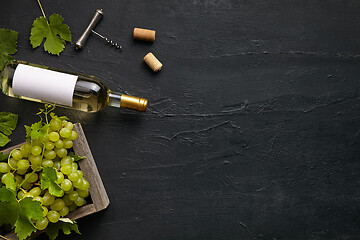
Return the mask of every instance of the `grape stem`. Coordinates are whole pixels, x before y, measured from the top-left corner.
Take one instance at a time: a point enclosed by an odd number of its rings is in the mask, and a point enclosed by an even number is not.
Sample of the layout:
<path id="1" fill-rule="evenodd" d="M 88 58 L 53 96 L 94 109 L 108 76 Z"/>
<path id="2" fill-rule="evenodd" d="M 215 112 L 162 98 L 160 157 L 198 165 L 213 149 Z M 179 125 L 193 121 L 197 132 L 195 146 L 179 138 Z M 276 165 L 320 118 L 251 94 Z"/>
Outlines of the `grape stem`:
<path id="1" fill-rule="evenodd" d="M 37 0 L 39 6 L 45 19 L 46 19 L 48 25 L 50 25 L 45 14 L 41 4 L 40 1 L 41 0 Z"/>
<path id="2" fill-rule="evenodd" d="M 11 240 L 7 238 L 1 235 L 0 234 L 0 238 L 7 240 Z"/>

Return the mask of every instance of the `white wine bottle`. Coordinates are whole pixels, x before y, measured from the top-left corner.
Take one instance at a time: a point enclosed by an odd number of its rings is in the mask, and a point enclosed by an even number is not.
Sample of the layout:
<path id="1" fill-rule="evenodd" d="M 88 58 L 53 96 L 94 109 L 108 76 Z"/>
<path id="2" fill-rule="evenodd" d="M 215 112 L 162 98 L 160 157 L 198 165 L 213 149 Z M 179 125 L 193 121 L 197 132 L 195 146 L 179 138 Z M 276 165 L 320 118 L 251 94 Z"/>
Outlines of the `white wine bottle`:
<path id="1" fill-rule="evenodd" d="M 3 93 L 12 97 L 39 102 L 55 104 L 60 106 L 87 112 L 96 112 L 101 110 L 108 106 L 131 109 L 139 111 L 145 111 L 147 106 L 147 99 L 135 97 L 111 91 L 104 82 L 100 78 L 93 76 L 76 73 L 72 73 L 43 66 L 20 61 L 13 61 L 6 64 L 3 71 L 1 72 L 0 87 Z"/>

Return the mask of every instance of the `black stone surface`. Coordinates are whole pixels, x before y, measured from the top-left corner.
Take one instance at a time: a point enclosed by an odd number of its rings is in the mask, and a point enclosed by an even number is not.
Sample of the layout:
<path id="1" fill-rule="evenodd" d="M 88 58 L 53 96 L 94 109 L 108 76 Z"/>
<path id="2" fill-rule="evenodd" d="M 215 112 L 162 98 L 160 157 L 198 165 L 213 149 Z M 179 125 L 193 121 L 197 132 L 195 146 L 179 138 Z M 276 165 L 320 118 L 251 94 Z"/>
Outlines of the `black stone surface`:
<path id="1" fill-rule="evenodd" d="M 59 57 L 50 55 L 41 48 L 32 49 L 29 40 L 32 21 L 42 14 L 35 0 L 3 1 L 0 13 L 0 26 L 19 31 L 17 59 L 67 70 L 101 76 L 111 89 L 149 99 L 148 112 L 140 113 L 110 108 L 96 114 L 90 114 L 58 108 L 56 113 L 68 115 L 72 121 L 82 123 L 111 202 L 107 210 L 78 221 L 82 235 L 60 235 L 59 239 L 124 239 L 128 240 L 193 239 L 266 239 L 271 240 L 294 239 L 360 239 L 360 97 L 360 2 L 356 0 L 341 1 L 337 0 L 326 1 L 204 0 L 180 1 L 153 0 L 117 1 L 113 0 L 95 1 L 41 0 L 46 14 L 50 16 L 53 12 L 62 15 L 72 31 L 73 44 L 68 44 Z M 13 135 L 11 146 L 24 140 L 25 129 L 21 126 L 37 120 L 35 114 L 40 104 L 12 98 L 0 95 L 0 111 L 10 111 L 19 114 L 19 126 Z M 74 45 L 97 8 L 104 8 L 105 15 L 95 30 L 124 46 L 122 52 L 116 50 L 94 35 L 90 37 L 82 51 L 76 51 Z M 154 44 L 131 40 L 133 27 L 154 29 L 158 32 Z M 153 73 L 141 60 L 150 50 L 165 65 L 159 73 Z"/>

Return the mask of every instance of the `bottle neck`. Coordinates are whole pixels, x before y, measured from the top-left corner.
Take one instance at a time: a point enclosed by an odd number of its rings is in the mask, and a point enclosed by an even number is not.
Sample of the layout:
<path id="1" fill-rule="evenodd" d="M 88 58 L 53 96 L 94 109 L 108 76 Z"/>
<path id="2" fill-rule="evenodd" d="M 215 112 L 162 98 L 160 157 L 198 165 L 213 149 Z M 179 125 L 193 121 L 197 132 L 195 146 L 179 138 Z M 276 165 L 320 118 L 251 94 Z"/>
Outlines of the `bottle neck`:
<path id="1" fill-rule="evenodd" d="M 120 108 L 126 108 L 144 112 L 146 110 L 147 104 L 147 99 L 136 97 L 130 96 L 123 94 L 115 92 L 109 91 L 108 97 L 109 101 L 109 106 Z"/>

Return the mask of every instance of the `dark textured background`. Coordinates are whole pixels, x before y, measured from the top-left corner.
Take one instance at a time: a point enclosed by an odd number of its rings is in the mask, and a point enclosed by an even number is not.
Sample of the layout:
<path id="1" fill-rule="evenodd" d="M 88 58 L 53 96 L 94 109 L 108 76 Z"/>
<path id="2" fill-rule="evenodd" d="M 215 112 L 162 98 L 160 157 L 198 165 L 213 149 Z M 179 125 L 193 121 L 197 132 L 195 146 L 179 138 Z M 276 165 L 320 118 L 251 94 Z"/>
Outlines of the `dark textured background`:
<path id="1" fill-rule="evenodd" d="M 92 74 L 103 77 L 112 90 L 150 99 L 147 113 L 141 113 L 109 108 L 97 114 L 90 114 L 57 108 L 58 114 L 68 114 L 72 121 L 82 123 L 111 202 L 107 210 L 79 221 L 81 236 L 73 235 L 69 237 L 63 235 L 58 239 L 124 239 L 128 240 L 193 239 L 360 239 L 360 96 L 360 5 L 360 1 L 288 0 L 273 1 L 257 0 L 195 0 L 189 1 L 145 0 L 123 1 L 113 0 L 95 1 L 41 0 L 48 17 L 53 13 L 61 14 L 71 29 L 74 42 L 79 37 L 97 8 L 104 8 L 105 15 L 95 30 L 123 45 L 123 52 L 115 50 L 94 35 L 90 37 L 82 52 L 75 51 L 74 44 L 68 44 L 60 57 L 48 55 L 42 48 L 33 50 L 28 41 L 32 22 L 42 14 L 35 0 L 4 1 L 0 13 L 0 26 L 18 31 L 19 35 L 17 59 L 72 71 Z M 0 95 L 0 110 L 19 113 L 19 125 L 12 138 L 12 146 L 24 140 L 25 129 L 21 126 L 38 120 L 34 114 L 41 105 Z M 134 26 L 157 30 L 156 42 L 150 44 L 133 41 L 131 36 Z M 141 60 L 151 50 L 164 64 L 163 70 L 155 75 Z"/>

